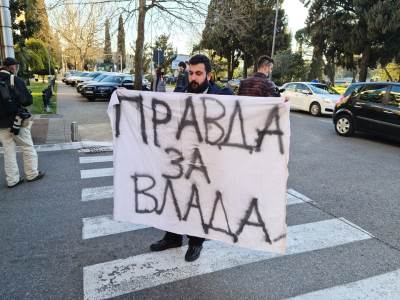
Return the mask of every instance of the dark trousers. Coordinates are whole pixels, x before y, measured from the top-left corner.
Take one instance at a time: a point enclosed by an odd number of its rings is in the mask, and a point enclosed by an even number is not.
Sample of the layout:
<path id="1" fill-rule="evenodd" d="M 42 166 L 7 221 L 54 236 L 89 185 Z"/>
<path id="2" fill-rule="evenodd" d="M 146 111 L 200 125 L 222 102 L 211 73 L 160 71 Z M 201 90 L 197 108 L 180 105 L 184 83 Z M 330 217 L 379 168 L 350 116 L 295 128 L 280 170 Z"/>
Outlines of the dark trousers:
<path id="1" fill-rule="evenodd" d="M 166 232 L 164 237 L 163 239 L 168 241 L 177 242 L 181 242 L 183 237 L 182 235 L 173 233 L 171 232 Z M 193 236 L 189 236 L 188 234 L 189 244 L 189 246 L 201 246 L 203 243 L 205 239 L 203 238 Z"/>

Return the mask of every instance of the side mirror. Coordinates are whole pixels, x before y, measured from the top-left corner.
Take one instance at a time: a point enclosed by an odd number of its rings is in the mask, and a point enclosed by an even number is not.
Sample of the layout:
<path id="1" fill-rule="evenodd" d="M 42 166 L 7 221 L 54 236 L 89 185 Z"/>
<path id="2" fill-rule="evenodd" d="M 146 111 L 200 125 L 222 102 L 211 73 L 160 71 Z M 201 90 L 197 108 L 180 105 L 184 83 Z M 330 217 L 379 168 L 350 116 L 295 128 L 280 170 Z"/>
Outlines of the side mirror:
<path id="1" fill-rule="evenodd" d="M 280 91 L 278 92 L 283 93 L 286 89 L 285 88 L 282 88 L 278 90 Z"/>

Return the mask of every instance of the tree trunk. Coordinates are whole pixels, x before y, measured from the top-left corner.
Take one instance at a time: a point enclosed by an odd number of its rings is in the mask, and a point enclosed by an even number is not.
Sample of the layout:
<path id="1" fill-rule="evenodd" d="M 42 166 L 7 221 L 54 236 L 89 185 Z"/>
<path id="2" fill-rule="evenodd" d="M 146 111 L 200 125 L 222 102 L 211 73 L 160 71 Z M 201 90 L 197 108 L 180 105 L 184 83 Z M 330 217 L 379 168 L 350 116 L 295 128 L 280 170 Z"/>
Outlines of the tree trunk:
<path id="1" fill-rule="evenodd" d="M 384 70 L 386 74 L 389 79 L 389 80 L 393 82 L 393 78 L 389 72 L 386 67 L 383 67 Z"/>
<path id="2" fill-rule="evenodd" d="M 248 63 L 248 60 L 246 59 L 244 59 L 243 70 L 243 78 L 247 78 L 248 74 L 247 76 Z"/>
<path id="3" fill-rule="evenodd" d="M 135 75 L 134 90 L 141 90 L 142 88 L 143 54 L 144 40 L 145 20 L 146 10 L 145 6 L 146 0 L 139 0 L 139 9 L 138 24 L 136 44 L 135 53 Z"/>
<path id="4" fill-rule="evenodd" d="M 368 66 L 370 55 L 370 50 L 371 52 L 370 46 L 367 46 L 364 50 L 362 54 L 362 58 L 360 64 L 359 81 L 361 82 L 365 82 L 367 78 L 368 72 Z"/>
<path id="5" fill-rule="evenodd" d="M 326 74 L 328 77 L 330 82 L 334 87 L 335 79 L 335 66 L 334 62 L 329 62 L 326 67 Z"/>
<path id="6" fill-rule="evenodd" d="M 231 59 L 231 55 L 229 54 L 227 58 L 228 63 L 228 67 L 227 74 L 228 80 L 232 79 L 230 78 L 232 63 Z"/>

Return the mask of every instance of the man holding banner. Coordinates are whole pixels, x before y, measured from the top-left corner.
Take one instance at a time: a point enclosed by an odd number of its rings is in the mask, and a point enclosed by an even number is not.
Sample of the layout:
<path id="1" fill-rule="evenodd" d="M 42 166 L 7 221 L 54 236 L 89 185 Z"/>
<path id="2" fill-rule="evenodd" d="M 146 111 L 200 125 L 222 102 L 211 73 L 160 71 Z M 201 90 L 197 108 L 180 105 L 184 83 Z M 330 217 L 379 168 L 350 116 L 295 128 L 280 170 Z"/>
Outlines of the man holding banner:
<path id="1" fill-rule="evenodd" d="M 286 222 L 286 200 L 290 135 L 289 104 L 279 97 L 270 98 L 233 95 L 229 89 L 219 89 L 210 82 L 211 68 L 209 59 L 203 55 L 196 55 L 189 62 L 189 86 L 185 93 L 157 93 L 122 89 L 118 89 L 111 97 L 108 111 L 113 131 L 114 173 L 114 220 L 150 226 L 166 231 L 164 238 L 150 246 L 152 251 L 171 250 L 160 256 L 185 256 L 185 261 L 201 263 L 202 259 L 197 260 L 202 252 L 207 253 L 207 259 L 216 255 L 223 249 L 231 252 L 230 244 L 257 250 L 284 253 L 286 246 L 287 227 Z M 189 247 L 182 253 L 182 235 L 189 235 Z M 135 273 L 137 264 L 132 264 Z M 203 245 L 204 239 L 211 240 Z"/>
<path id="2" fill-rule="evenodd" d="M 204 94 L 231 95 L 234 93 L 228 88 L 220 89 L 210 82 L 211 76 L 211 64 L 209 59 L 204 55 L 199 54 L 193 56 L 189 61 L 189 84 L 185 92 L 189 93 Z M 183 236 L 181 235 L 170 232 L 166 232 L 163 238 L 150 246 L 150 251 L 161 251 L 182 246 L 182 240 Z M 193 236 L 188 236 L 189 240 L 189 244 L 188 249 L 185 255 L 185 260 L 189 262 L 195 261 L 200 255 L 204 238 Z"/>

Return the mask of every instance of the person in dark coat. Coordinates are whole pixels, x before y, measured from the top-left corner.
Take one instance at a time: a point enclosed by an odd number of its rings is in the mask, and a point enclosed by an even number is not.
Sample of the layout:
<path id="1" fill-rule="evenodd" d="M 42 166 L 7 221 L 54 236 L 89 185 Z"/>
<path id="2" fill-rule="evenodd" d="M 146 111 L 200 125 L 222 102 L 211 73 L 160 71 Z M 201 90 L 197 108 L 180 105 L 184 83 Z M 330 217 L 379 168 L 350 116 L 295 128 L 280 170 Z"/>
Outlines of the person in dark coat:
<path id="1" fill-rule="evenodd" d="M 268 77 L 272 72 L 274 62 L 273 59 L 266 55 L 262 55 L 258 60 L 257 67 L 257 72 L 253 76 L 243 80 L 240 83 L 238 95 L 250 96 L 261 97 L 280 97 L 280 93 L 279 90 L 273 81 L 271 81 Z"/>
<path id="2" fill-rule="evenodd" d="M 33 144 L 31 133 L 31 125 L 32 127 L 31 115 L 25 108 L 33 103 L 32 96 L 26 86 L 24 81 L 16 76 L 19 63 L 14 58 L 8 57 L 3 60 L 3 65 L 0 70 L 0 81 L 3 85 L 8 87 L 8 95 L 2 92 L 1 97 L 5 97 L 9 100 L 6 108 L 4 104 L 4 98 L 0 100 L 2 105 L 0 105 L 0 140 L 4 149 L 4 161 L 5 177 L 8 188 L 13 188 L 24 182 L 25 178 L 20 175 L 17 160 L 17 153 L 16 145 L 21 146 L 24 169 L 27 183 L 44 178 L 45 173 L 38 170 L 38 156 Z"/>
<path id="3" fill-rule="evenodd" d="M 188 86 L 189 81 L 188 76 L 188 71 L 186 71 L 186 66 L 185 62 L 181 62 L 178 64 L 179 70 L 179 74 L 177 78 L 176 86 L 174 90 L 174 92 L 185 92 Z"/>
<path id="4" fill-rule="evenodd" d="M 228 88 L 221 89 L 212 83 L 210 82 L 211 78 L 211 63 L 207 56 L 199 54 L 197 54 L 190 59 L 189 64 L 189 83 L 187 88 L 184 92 L 190 93 L 203 94 L 233 95 L 233 91 Z M 170 232 L 166 232 L 163 238 L 150 246 L 150 251 L 162 251 L 168 249 L 182 246 L 182 240 L 183 236 L 181 235 Z M 189 262 L 196 260 L 200 255 L 204 238 L 192 236 L 188 236 L 189 240 L 189 244 L 188 249 L 185 255 L 185 260 Z"/>

